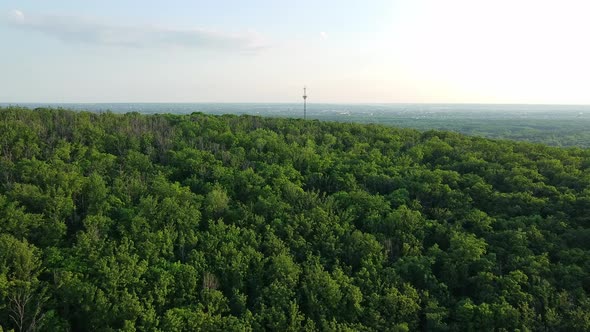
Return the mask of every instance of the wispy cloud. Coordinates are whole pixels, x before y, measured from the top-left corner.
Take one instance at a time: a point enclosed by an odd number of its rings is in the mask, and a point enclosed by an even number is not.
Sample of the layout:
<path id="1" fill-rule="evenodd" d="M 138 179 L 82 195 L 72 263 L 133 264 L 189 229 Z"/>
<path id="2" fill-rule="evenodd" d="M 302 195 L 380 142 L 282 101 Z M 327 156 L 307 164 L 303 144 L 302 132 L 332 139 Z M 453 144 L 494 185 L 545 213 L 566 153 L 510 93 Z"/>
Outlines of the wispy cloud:
<path id="1" fill-rule="evenodd" d="M 329 37 L 327 32 L 322 31 L 321 33 L 320 31 L 320 35 L 321 39 L 325 40 L 329 39 L 327 38 Z"/>
<path id="2" fill-rule="evenodd" d="M 39 15 L 29 15 L 19 10 L 12 10 L 5 21 L 13 27 L 40 32 L 66 42 L 128 47 L 147 48 L 166 46 L 223 50 L 256 51 L 269 46 L 260 35 L 254 32 L 234 33 L 197 28 L 189 29 L 182 29 L 170 27 L 143 25 L 117 25 L 83 17 L 73 16 Z"/>

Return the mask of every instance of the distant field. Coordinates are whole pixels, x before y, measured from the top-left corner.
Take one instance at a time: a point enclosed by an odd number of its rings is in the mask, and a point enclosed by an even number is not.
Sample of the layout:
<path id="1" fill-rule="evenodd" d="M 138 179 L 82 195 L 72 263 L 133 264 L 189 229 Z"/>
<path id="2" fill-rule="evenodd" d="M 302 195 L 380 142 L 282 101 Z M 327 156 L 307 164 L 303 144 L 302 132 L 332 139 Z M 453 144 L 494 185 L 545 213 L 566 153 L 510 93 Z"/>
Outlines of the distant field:
<path id="1" fill-rule="evenodd" d="M 327 121 L 373 123 L 426 130 L 433 129 L 447 130 L 495 139 L 508 139 L 541 143 L 553 146 L 573 146 L 586 148 L 590 147 L 590 105 L 493 105 L 459 104 L 308 104 L 307 118 Z M 269 104 L 257 103 L 111 103 L 77 104 L 20 103 L 19 105 L 30 107 L 60 107 L 99 112 L 108 110 L 116 113 L 137 112 L 146 114 L 163 113 L 185 114 L 195 112 L 201 112 L 209 114 L 246 114 L 277 117 L 303 117 L 302 105 L 295 103 Z M 0 103 L 0 107 L 10 105 L 6 103 Z"/>
<path id="2" fill-rule="evenodd" d="M 387 116 L 376 118 L 351 117 L 351 122 L 374 123 L 427 130 L 432 129 L 449 130 L 466 134 L 496 139 L 507 139 L 540 143 L 555 146 L 574 146 L 586 148 L 590 146 L 590 119 L 586 118 L 569 119 L 565 118 L 546 119 L 535 116 L 523 119 L 514 118 L 500 119 L 470 118 L 458 115 L 444 119 L 428 117 L 418 119 Z M 339 119 L 326 117 L 326 120 L 337 120 Z"/>

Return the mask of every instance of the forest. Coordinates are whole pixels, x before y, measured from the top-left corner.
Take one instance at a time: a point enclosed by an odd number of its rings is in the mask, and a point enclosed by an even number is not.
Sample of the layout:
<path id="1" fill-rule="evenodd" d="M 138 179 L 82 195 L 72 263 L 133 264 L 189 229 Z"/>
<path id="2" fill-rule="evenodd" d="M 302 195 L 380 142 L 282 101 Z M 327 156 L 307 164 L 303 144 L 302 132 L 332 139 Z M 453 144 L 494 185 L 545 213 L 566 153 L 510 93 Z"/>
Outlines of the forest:
<path id="1" fill-rule="evenodd" d="M 528 105 L 476 104 L 334 104 L 312 103 L 307 105 L 307 118 L 321 121 L 386 125 L 391 126 L 416 129 L 423 131 L 430 130 L 452 131 L 464 134 L 495 139 L 505 139 L 545 144 L 550 146 L 590 148 L 590 106 L 578 105 Z M 137 112 L 144 114 L 160 114 L 164 113 L 185 114 L 196 112 L 219 115 L 231 114 L 286 118 L 303 117 L 300 104 L 288 103 L 23 103 L 17 105 L 29 108 L 62 108 L 81 111 L 122 113 Z M 15 105 L 0 102 L 0 107 L 8 107 Z"/>
<path id="2" fill-rule="evenodd" d="M 590 149 L 551 147 L 539 144 L 473 137 L 446 131 L 422 131 L 371 124 L 360 124 L 242 115 L 99 113 L 50 108 L 29 109 L 15 106 L 0 108 L 0 331 L 566 331 L 590 331 Z"/>

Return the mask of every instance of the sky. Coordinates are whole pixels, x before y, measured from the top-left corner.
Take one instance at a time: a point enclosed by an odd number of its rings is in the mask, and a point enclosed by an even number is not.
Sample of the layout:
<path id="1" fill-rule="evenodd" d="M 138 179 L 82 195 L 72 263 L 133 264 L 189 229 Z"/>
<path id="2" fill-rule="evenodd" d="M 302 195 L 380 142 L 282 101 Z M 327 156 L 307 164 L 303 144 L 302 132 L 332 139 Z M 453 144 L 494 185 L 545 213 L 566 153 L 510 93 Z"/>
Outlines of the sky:
<path id="1" fill-rule="evenodd" d="M 478 103 L 535 104 L 590 104 L 590 0 L 364 0 L 306 0 L 292 1 L 274 0 L 158 1 L 0 0 L 0 103 L 39 102 L 49 103 L 152 102 L 300 102 L 303 86 L 307 86 L 309 103 Z"/>

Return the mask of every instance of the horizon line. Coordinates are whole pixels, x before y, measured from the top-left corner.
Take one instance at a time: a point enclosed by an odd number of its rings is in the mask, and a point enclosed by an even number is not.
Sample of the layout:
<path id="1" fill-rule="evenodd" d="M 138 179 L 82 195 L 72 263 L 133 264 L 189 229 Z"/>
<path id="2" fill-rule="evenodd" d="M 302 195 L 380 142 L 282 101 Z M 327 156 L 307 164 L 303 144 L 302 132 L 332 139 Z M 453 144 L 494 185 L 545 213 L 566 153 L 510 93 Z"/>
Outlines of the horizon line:
<path id="1" fill-rule="evenodd" d="M 292 101 L 288 102 L 283 101 L 279 102 L 242 102 L 196 101 L 189 102 L 185 101 L 181 102 L 175 101 L 147 101 L 135 102 L 131 101 L 103 102 L 58 102 L 54 101 L 48 102 L 0 102 L 0 105 L 10 106 L 27 105 L 40 105 L 44 104 L 51 105 L 90 105 L 113 104 L 224 104 L 228 105 L 243 104 L 272 104 L 276 105 L 295 104 L 303 104 L 303 102 L 296 102 Z M 505 103 L 495 102 L 491 103 L 479 102 L 327 102 L 322 101 L 318 102 L 308 102 L 307 104 L 312 104 L 320 105 L 324 104 L 331 105 L 484 105 L 513 106 L 565 106 L 572 107 L 579 106 L 590 107 L 590 104 L 564 103 Z"/>

